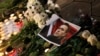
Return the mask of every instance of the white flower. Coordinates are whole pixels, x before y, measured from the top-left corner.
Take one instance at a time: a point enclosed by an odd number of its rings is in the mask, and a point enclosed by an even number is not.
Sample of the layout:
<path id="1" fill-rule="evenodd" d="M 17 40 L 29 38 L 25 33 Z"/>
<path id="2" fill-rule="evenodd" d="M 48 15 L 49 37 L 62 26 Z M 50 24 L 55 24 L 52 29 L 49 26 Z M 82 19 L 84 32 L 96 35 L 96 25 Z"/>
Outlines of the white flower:
<path id="1" fill-rule="evenodd" d="M 35 14 L 33 18 L 34 18 L 35 22 L 38 24 L 39 28 L 40 28 L 44 27 L 46 20 L 47 15 L 44 13 L 39 13 L 41 14 L 38 13 L 36 14 Z"/>
<path id="2" fill-rule="evenodd" d="M 40 14 L 42 18 L 43 19 L 47 19 L 48 15 L 46 13 L 42 12 Z"/>
<path id="3" fill-rule="evenodd" d="M 29 18 L 29 11 L 27 10 L 23 13 L 26 18 Z"/>
<path id="4" fill-rule="evenodd" d="M 88 30 L 84 30 L 82 33 L 82 37 L 85 39 L 87 39 L 90 35 L 91 34 Z"/>
<path id="5" fill-rule="evenodd" d="M 35 4 L 33 3 L 37 0 L 28 0 L 26 7 L 28 8 L 33 4 Z"/>
<path id="6" fill-rule="evenodd" d="M 33 16 L 35 15 L 31 12 L 34 12 L 28 9 L 29 10 L 25 11 L 24 15 L 28 20 L 32 20 Z"/>
<path id="7" fill-rule="evenodd" d="M 60 9 L 60 6 L 58 4 L 54 3 L 53 4 L 53 0 L 48 0 L 47 5 L 48 5 L 48 9 L 53 9 L 54 11 L 55 8 Z"/>
<path id="8" fill-rule="evenodd" d="M 33 11 L 35 10 L 41 12 L 39 11 L 43 10 L 43 8 L 41 4 L 38 0 L 29 0 L 27 4 L 27 8 Z"/>
<path id="9" fill-rule="evenodd" d="M 33 9 L 32 7 L 32 10 L 36 10 L 36 12 L 40 12 L 43 11 L 43 8 L 40 2 L 39 1 L 35 1 L 34 4 L 33 3 L 31 7 L 35 6 L 34 7 Z"/>
<path id="10" fill-rule="evenodd" d="M 93 34 L 92 34 L 88 37 L 87 42 L 89 42 L 91 45 L 92 46 L 96 45 L 98 41 L 95 35 Z"/>

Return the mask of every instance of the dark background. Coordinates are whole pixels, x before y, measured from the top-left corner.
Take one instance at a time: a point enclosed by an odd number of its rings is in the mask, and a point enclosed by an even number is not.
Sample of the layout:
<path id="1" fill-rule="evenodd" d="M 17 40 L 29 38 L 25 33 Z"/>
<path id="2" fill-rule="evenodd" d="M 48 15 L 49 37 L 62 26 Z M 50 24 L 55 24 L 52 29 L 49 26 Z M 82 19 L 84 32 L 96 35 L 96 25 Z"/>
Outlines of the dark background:
<path id="1" fill-rule="evenodd" d="M 100 8 L 100 0 L 57 0 L 56 4 L 57 3 L 60 5 L 61 9 L 61 13 L 60 13 L 63 17 L 64 19 L 69 20 L 69 19 L 74 18 L 79 14 L 79 9 L 83 10 L 82 11 L 82 13 L 87 14 L 88 14 L 95 19 L 100 20 L 99 17 L 100 19 L 100 10 L 99 12 Z"/>

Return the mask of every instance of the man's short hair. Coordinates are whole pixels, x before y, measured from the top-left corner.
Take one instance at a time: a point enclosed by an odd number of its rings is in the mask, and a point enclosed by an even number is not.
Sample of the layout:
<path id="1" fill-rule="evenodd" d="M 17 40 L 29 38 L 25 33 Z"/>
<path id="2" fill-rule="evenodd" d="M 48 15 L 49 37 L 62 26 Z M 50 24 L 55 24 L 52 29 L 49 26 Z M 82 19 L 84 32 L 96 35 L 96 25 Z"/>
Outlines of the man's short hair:
<path id="1" fill-rule="evenodd" d="M 68 32 L 70 29 L 70 25 L 68 23 L 64 23 L 61 25 L 66 25 L 68 28 L 69 29 L 65 32 Z"/>

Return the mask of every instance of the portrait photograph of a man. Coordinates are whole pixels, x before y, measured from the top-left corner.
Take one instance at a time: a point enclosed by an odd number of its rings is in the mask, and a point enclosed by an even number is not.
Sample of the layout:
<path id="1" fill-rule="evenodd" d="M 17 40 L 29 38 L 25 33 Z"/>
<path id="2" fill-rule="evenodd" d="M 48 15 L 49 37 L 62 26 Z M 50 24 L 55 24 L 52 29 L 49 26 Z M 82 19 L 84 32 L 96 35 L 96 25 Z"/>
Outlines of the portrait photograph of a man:
<path id="1" fill-rule="evenodd" d="M 46 25 L 45 26 L 40 32 L 38 35 L 42 38 L 48 42 L 57 46 L 60 46 L 61 45 L 69 39 L 76 33 L 80 30 L 80 27 L 76 25 L 61 18 L 55 14 L 51 16 L 53 17 L 50 18 L 50 20 L 48 20 Z M 55 19 L 55 20 L 54 21 L 54 19 Z"/>

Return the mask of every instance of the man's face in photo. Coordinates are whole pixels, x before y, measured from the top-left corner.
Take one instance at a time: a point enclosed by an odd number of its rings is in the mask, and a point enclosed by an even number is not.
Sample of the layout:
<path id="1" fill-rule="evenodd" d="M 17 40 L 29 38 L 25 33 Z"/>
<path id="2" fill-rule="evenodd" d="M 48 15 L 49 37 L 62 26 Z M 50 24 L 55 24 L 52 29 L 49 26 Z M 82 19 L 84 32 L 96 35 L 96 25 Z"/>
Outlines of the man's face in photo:
<path id="1" fill-rule="evenodd" d="M 66 25 L 62 25 L 54 32 L 54 36 L 58 37 L 62 37 L 66 36 L 67 30 L 68 30 L 68 26 Z"/>

